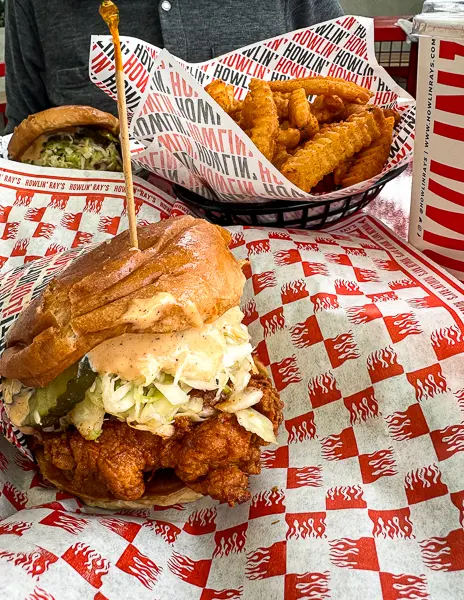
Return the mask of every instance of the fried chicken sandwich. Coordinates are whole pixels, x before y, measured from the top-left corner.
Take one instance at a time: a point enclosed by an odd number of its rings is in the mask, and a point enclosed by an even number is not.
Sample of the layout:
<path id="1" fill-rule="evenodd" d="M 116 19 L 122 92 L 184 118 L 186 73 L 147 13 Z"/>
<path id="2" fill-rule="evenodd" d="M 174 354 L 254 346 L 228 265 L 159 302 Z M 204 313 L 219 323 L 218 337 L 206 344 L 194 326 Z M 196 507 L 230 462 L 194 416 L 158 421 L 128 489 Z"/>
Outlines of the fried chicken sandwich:
<path id="1" fill-rule="evenodd" d="M 119 120 L 110 114 L 88 106 L 59 106 L 29 116 L 15 129 L 8 146 L 8 154 L 11 159 L 19 162 L 48 167 L 87 170 L 122 171 L 122 162 L 119 141 Z"/>
<path id="2" fill-rule="evenodd" d="M 260 447 L 276 441 L 277 430 L 282 420 L 282 403 L 265 372 L 254 363 L 249 335 L 238 306 L 245 281 L 240 264 L 229 251 L 230 234 L 219 227 L 187 215 L 138 228 L 139 249 L 130 248 L 127 231 L 78 258 L 43 290 L 22 312 L 7 334 L 6 348 L 0 359 L 4 405 L 11 421 L 31 438 L 33 451 L 44 476 L 59 488 L 77 495 L 89 504 L 109 508 L 185 502 L 207 495 L 231 505 L 249 500 L 248 475 L 260 473 Z"/>

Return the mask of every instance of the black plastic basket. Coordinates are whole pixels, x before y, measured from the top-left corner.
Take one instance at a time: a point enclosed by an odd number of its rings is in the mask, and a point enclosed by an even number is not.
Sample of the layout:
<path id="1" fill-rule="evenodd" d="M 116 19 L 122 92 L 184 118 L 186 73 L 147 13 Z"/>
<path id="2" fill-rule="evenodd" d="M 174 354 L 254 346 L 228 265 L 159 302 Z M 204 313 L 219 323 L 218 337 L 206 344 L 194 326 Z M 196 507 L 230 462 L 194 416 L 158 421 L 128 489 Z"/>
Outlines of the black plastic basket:
<path id="1" fill-rule="evenodd" d="M 377 196 L 386 184 L 405 170 L 407 166 L 403 166 L 389 172 L 367 191 L 360 194 L 356 194 L 333 200 L 318 200 L 309 202 L 303 201 L 273 201 L 261 203 L 227 203 L 216 200 L 209 200 L 179 185 L 173 185 L 174 191 L 179 199 L 197 216 L 216 224 L 224 226 L 237 225 L 259 225 L 272 227 L 314 229 L 319 229 L 327 225 L 331 225 L 363 208 Z"/>

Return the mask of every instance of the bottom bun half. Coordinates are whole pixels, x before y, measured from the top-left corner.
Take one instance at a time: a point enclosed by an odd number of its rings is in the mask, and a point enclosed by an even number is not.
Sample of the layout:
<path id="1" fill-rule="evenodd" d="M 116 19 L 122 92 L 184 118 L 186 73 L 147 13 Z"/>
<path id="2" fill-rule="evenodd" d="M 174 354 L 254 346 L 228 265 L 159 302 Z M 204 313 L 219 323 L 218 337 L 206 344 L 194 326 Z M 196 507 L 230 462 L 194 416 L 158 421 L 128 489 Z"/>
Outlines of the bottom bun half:
<path id="1" fill-rule="evenodd" d="M 66 492 L 78 497 L 88 506 L 106 509 L 134 509 L 153 506 L 170 506 L 181 503 L 192 502 L 204 496 L 186 487 L 172 471 L 166 470 L 146 484 L 145 494 L 139 500 L 121 500 L 111 496 L 101 497 L 94 497 L 80 493 L 66 477 L 63 471 L 54 466 L 51 462 L 45 459 L 43 449 L 39 448 L 35 452 L 35 456 L 43 476 L 59 490 Z"/>

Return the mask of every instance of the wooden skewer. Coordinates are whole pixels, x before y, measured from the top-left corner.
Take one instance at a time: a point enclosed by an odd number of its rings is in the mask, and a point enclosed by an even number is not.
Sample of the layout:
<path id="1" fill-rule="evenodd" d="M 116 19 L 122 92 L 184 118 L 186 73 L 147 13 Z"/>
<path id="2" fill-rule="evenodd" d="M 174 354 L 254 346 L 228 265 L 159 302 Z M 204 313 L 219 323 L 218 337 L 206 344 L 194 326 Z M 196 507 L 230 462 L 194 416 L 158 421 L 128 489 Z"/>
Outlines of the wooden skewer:
<path id="1" fill-rule="evenodd" d="M 137 221 L 135 207 L 130 151 L 126 102 L 123 67 L 121 49 L 119 35 L 119 11 L 116 5 L 110 0 L 104 0 L 101 4 L 99 12 L 109 29 L 112 36 L 115 55 L 116 78 L 117 92 L 117 99 L 120 129 L 121 147 L 126 188 L 126 202 L 129 221 L 130 242 L 132 248 L 138 248 L 137 227 Z"/>

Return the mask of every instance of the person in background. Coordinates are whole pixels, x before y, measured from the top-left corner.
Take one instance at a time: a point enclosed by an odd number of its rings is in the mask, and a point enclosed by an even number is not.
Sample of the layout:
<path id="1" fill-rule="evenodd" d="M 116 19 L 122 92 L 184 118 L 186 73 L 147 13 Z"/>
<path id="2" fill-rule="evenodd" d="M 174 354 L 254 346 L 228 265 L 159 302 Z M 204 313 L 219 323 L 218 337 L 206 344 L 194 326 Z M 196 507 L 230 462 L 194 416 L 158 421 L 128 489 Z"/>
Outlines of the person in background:
<path id="1" fill-rule="evenodd" d="M 108 34 L 107 28 L 98 13 L 100 0 L 8 0 L 6 4 L 5 35 L 7 115 L 8 122 L 6 133 L 12 132 L 13 128 L 29 115 L 54 106 L 73 104 L 89 105 L 116 114 L 116 103 L 90 81 L 88 71 L 90 40 L 91 34 Z M 190 62 L 202 62 L 255 42 L 341 16 L 343 12 L 338 0 L 209 0 L 116 0 L 120 15 L 120 35 L 137 37 L 156 46 L 167 48 L 173 55 Z"/>

